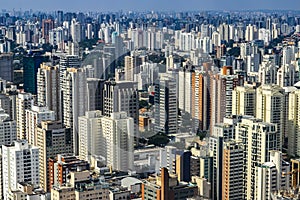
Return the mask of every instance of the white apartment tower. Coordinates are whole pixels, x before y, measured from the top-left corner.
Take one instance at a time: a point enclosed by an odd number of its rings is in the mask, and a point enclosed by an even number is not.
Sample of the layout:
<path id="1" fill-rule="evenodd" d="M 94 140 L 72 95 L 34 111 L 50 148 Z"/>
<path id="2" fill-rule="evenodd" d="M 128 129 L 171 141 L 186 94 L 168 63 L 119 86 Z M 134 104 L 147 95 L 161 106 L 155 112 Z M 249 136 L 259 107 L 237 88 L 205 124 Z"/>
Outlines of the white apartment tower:
<path id="1" fill-rule="evenodd" d="M 272 192 L 283 190 L 287 190 L 291 187 L 289 187 L 290 181 L 289 177 L 290 171 L 290 165 L 289 163 L 282 160 L 282 153 L 279 151 L 270 151 L 270 161 L 257 166 L 256 173 L 256 199 L 263 200 L 273 199 L 271 197 Z"/>
<path id="2" fill-rule="evenodd" d="M 3 185 L 4 199 L 7 199 L 7 197 L 9 190 L 18 190 L 17 186 L 19 182 L 25 182 L 33 184 L 36 188 L 39 184 L 39 148 L 29 145 L 26 140 L 19 140 L 15 141 L 13 145 L 2 145 L 2 152 L 3 174 Z"/>
<path id="3" fill-rule="evenodd" d="M 281 148 L 283 142 L 284 136 L 283 132 L 284 128 L 284 100 L 285 102 L 284 95 L 284 90 L 280 87 L 277 85 L 272 85 L 263 85 L 258 88 L 257 87 L 256 102 L 256 118 L 261 119 L 265 122 L 277 124 L 277 129 L 280 135 L 278 135 L 277 142 L 278 148 Z"/>
<path id="4" fill-rule="evenodd" d="M 131 169 L 133 169 L 133 155 L 134 133 L 134 120 L 128 116 L 124 111 L 119 113 L 112 113 L 110 117 L 105 117 L 101 119 L 102 123 L 102 129 L 105 140 L 106 153 L 104 155 L 106 159 L 106 165 L 110 167 L 114 170 L 126 171 Z"/>
<path id="5" fill-rule="evenodd" d="M 266 60 L 268 61 L 263 61 L 261 65 L 259 66 L 258 75 L 258 83 L 259 81 L 262 85 L 267 84 L 277 84 L 277 74 L 278 66 L 276 66 L 274 62 L 270 61 Z"/>
<path id="6" fill-rule="evenodd" d="M 294 91 L 289 94 L 288 111 L 288 138 L 288 154 L 292 156 L 296 156 L 296 157 L 300 156 L 300 90 L 295 90 L 297 91 Z"/>
<path id="7" fill-rule="evenodd" d="M 254 87 L 250 85 L 246 85 L 246 84 L 243 86 L 238 86 L 233 90 L 232 95 L 232 114 L 235 115 L 246 115 L 255 116 L 256 100 L 256 91 Z"/>
<path id="8" fill-rule="evenodd" d="M 26 110 L 31 108 L 33 104 L 33 98 L 31 94 L 29 93 L 19 93 L 16 99 L 16 103 L 17 121 L 17 135 L 18 139 L 26 139 Z"/>
<path id="9" fill-rule="evenodd" d="M 283 66 L 279 68 L 277 72 L 277 85 L 279 85 L 281 87 L 285 87 L 292 86 L 299 81 L 299 73 L 297 69 L 296 71 L 296 67 L 292 64 L 284 64 L 286 65 L 281 65 Z"/>
<path id="10" fill-rule="evenodd" d="M 73 68 L 68 68 L 63 75 L 63 83 L 61 88 L 62 92 L 62 120 L 65 125 L 70 128 L 73 134 L 72 137 L 73 144 L 73 148 L 75 155 L 78 155 L 78 117 L 84 115 L 86 111 L 87 101 L 87 95 L 86 97 L 87 89 L 87 83 L 86 76 L 82 68 L 77 69 Z"/>
<path id="11" fill-rule="evenodd" d="M 86 112 L 85 116 L 83 116 L 79 117 L 78 121 L 79 125 L 79 155 L 80 159 L 84 160 L 91 161 L 91 156 L 99 156 L 104 152 L 106 151 L 105 144 L 105 139 L 103 134 L 102 119 L 104 117 L 101 112 L 102 111 L 88 111 L 90 112 Z"/>
<path id="12" fill-rule="evenodd" d="M 46 107 L 32 106 L 31 109 L 26 110 L 26 139 L 27 139 L 29 144 L 36 146 L 37 145 L 36 134 L 37 125 L 41 123 L 42 121 L 55 120 L 55 112 L 50 110 Z"/>
<path id="13" fill-rule="evenodd" d="M 47 65 L 44 62 L 38 70 L 37 77 L 37 102 L 38 106 L 44 106 L 49 108 L 49 110 L 53 110 L 56 114 L 56 120 L 58 120 L 61 118 L 60 97 L 60 76 L 58 67 L 54 66 Z"/>
<path id="14" fill-rule="evenodd" d="M 193 103 L 195 98 L 194 98 L 195 78 L 195 74 L 194 67 L 190 62 L 186 62 L 188 63 L 184 64 L 183 68 L 180 72 L 179 70 L 179 76 L 178 101 L 179 102 L 178 105 L 182 112 L 186 112 L 192 115 L 192 111 L 194 111 L 194 108 Z"/>
<path id="15" fill-rule="evenodd" d="M 237 123 L 236 130 L 236 139 L 243 141 L 243 145 L 244 171 L 244 198 L 248 200 L 255 198 L 256 187 L 255 182 L 255 177 L 257 169 L 256 166 L 270 161 L 270 156 L 269 152 L 272 150 L 281 150 L 280 141 L 280 133 L 277 128 L 276 124 L 268 123 L 256 118 L 251 117 L 249 118 L 242 118 L 241 122 Z"/>

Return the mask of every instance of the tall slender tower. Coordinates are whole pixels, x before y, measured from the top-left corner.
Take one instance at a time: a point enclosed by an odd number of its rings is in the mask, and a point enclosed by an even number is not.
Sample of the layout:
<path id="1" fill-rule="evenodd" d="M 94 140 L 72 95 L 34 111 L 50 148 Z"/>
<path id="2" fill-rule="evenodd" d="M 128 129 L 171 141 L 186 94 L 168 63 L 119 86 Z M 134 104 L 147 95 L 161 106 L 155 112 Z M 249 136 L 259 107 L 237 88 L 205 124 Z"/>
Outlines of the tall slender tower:
<path id="1" fill-rule="evenodd" d="M 163 74 L 159 79 L 158 84 L 156 84 L 155 89 L 155 95 L 154 99 L 155 107 L 155 111 L 154 115 L 155 119 L 155 124 L 154 129 L 155 133 L 172 134 L 177 133 L 178 129 L 178 102 L 177 91 L 176 80 L 172 75 L 168 74 Z"/>
<path id="2" fill-rule="evenodd" d="M 16 101 L 17 123 L 17 135 L 18 139 L 26 139 L 26 109 L 31 109 L 31 108 L 33 104 L 33 98 L 31 94 L 29 93 L 20 93 L 17 98 Z"/>
<path id="3" fill-rule="evenodd" d="M 125 171 L 133 169 L 133 156 L 134 134 L 134 122 L 133 118 L 127 117 L 127 115 L 124 111 L 119 113 L 112 113 L 110 117 L 105 117 L 101 119 L 102 123 L 102 128 L 103 134 L 105 141 L 106 150 L 104 155 L 106 159 L 106 165 L 110 167 L 115 170 Z"/>
<path id="4" fill-rule="evenodd" d="M 255 182 L 256 176 L 256 166 L 270 161 L 270 156 L 269 152 L 272 150 L 281 150 L 280 142 L 281 136 L 276 124 L 264 122 L 260 119 L 252 117 L 250 118 L 242 118 L 241 122 L 237 123 L 236 130 L 236 139 L 242 141 L 243 154 L 244 176 L 243 178 L 244 182 L 244 192 L 243 199 L 254 199 L 256 190 Z"/>
<path id="5" fill-rule="evenodd" d="M 14 144 L 10 145 L 2 145 L 3 171 L 3 185 L 4 199 L 8 199 L 8 194 L 10 190 L 18 190 L 17 186 L 19 182 L 28 182 L 34 185 L 34 187 L 39 187 L 39 148 L 29 145 L 26 140 L 19 140 L 14 142 Z"/>
<path id="6" fill-rule="evenodd" d="M 102 111 L 87 111 L 85 115 L 80 117 L 78 122 L 79 124 L 79 155 L 80 159 L 90 161 L 92 156 L 96 156 L 97 157 L 102 155 L 102 153 L 106 151 L 105 140 L 103 133 L 102 124 L 102 118 L 104 117 L 101 112 Z"/>
<path id="7" fill-rule="evenodd" d="M 278 147 L 279 151 L 282 147 L 282 146 L 284 139 L 284 135 L 282 132 L 284 129 L 284 121 L 285 123 L 284 116 L 284 91 L 280 86 L 276 85 L 262 85 L 257 89 L 256 102 L 256 118 L 261 119 L 265 122 L 277 124 L 277 129 L 280 135 L 278 135 L 277 142 Z"/>
<path id="8" fill-rule="evenodd" d="M 56 114 L 56 120 L 60 120 L 61 119 L 60 90 L 60 82 L 59 71 L 58 67 L 49 65 L 48 63 L 42 63 L 40 68 L 38 69 L 37 80 L 37 102 L 38 106 L 44 106 L 48 107 L 49 110 L 53 110 Z"/>
<path id="9" fill-rule="evenodd" d="M 104 84 L 103 97 L 103 105 L 104 103 L 103 110 L 103 115 L 110 117 L 111 117 L 111 113 L 116 112 L 126 112 L 128 117 L 132 117 L 134 119 L 134 123 L 135 137 L 139 138 L 138 137 L 139 109 L 138 93 L 137 84 L 136 82 L 128 81 L 108 81 Z"/>
<path id="10" fill-rule="evenodd" d="M 62 93 L 62 112 L 63 110 L 62 119 L 63 123 L 68 127 L 71 128 L 72 133 L 72 137 L 74 154 L 78 156 L 78 117 L 84 115 L 86 111 L 87 101 L 87 95 L 86 97 L 87 89 L 87 85 L 86 76 L 82 68 L 77 69 L 73 68 L 68 68 L 63 75 L 63 82 L 61 91 Z"/>
<path id="11" fill-rule="evenodd" d="M 296 157 L 300 156 L 300 90 L 296 90 L 296 91 L 290 93 L 289 96 L 289 103 L 288 108 L 289 106 L 288 113 L 288 154 Z"/>
<path id="12" fill-rule="evenodd" d="M 39 154 L 39 167 L 40 185 L 45 191 L 49 191 L 50 185 L 48 178 L 49 174 L 49 167 L 48 163 L 50 158 L 56 157 L 57 154 L 68 154 L 73 153 L 72 149 L 71 132 L 70 128 L 66 128 L 61 122 L 57 121 L 42 121 L 37 127 L 36 135 L 37 145 L 40 149 Z"/>
<path id="13" fill-rule="evenodd" d="M 243 198 L 243 173 L 241 173 L 243 170 L 243 149 L 242 142 L 240 141 L 229 141 L 224 143 L 223 158 L 223 179 L 222 177 L 223 182 L 222 199 L 227 200 L 239 200 Z"/>

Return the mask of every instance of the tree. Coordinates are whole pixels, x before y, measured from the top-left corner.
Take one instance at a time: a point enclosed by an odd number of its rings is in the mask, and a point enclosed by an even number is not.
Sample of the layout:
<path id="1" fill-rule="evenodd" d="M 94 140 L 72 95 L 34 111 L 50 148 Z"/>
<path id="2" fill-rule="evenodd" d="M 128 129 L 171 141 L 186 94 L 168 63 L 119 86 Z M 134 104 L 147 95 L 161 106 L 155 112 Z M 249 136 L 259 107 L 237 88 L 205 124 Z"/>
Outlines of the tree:
<path id="1" fill-rule="evenodd" d="M 149 139 L 148 144 L 152 144 L 156 146 L 164 146 L 169 143 L 169 137 L 168 139 L 167 135 L 163 134 L 158 134 L 150 138 Z"/>

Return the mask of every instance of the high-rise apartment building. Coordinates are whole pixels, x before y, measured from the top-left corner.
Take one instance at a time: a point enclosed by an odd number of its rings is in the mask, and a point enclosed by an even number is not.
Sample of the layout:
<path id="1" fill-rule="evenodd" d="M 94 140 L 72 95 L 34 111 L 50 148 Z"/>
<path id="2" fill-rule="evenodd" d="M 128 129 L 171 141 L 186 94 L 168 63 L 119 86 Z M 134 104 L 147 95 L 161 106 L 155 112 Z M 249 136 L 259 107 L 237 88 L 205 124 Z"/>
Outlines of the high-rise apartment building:
<path id="1" fill-rule="evenodd" d="M 243 198 L 250 199 L 255 199 L 256 191 L 255 179 L 256 177 L 256 166 L 270 161 L 270 156 L 269 152 L 272 150 L 281 150 L 280 141 L 280 133 L 278 129 L 276 124 L 268 123 L 253 117 L 248 118 L 242 118 L 241 122 L 237 123 L 236 130 L 236 139 L 242 141 L 244 169 L 243 172 L 244 190 L 244 194 Z"/>
<path id="2" fill-rule="evenodd" d="M 284 136 L 282 132 L 284 129 L 284 96 L 284 89 L 283 89 L 277 85 L 263 85 L 257 88 L 256 101 L 256 118 L 261 119 L 265 122 L 277 124 L 277 129 L 280 135 L 278 135 L 277 141 L 278 149 L 282 148 L 282 145 L 284 140 Z"/>
<path id="3" fill-rule="evenodd" d="M 243 77 L 239 75 L 234 75 L 233 72 L 233 68 L 230 66 L 225 66 L 221 69 L 221 73 L 216 75 L 212 75 L 210 81 L 210 88 L 211 96 L 210 94 L 211 102 L 211 122 L 210 124 L 211 128 L 217 123 L 222 123 L 225 116 L 229 116 L 232 115 L 232 93 L 236 86 L 242 86 L 243 84 Z"/>
<path id="4" fill-rule="evenodd" d="M 172 76 L 174 75 L 166 74 L 162 74 L 159 79 L 155 86 L 154 107 L 155 105 L 154 112 L 154 116 L 155 120 L 154 131 L 156 133 L 169 134 L 173 134 L 177 133 L 178 129 L 178 103 L 177 88 L 176 79 Z"/>
<path id="5" fill-rule="evenodd" d="M 26 110 L 31 108 L 33 104 L 33 98 L 31 94 L 29 93 L 19 93 L 16 100 L 16 113 L 17 129 L 17 135 L 18 139 L 26 139 Z"/>
<path id="6" fill-rule="evenodd" d="M 42 36 L 45 40 L 46 43 L 49 43 L 49 33 L 53 28 L 54 30 L 54 20 L 52 19 L 44 19 L 42 22 Z"/>
<path id="7" fill-rule="evenodd" d="M 277 85 L 279 85 L 281 87 L 285 87 L 292 86 L 298 82 L 299 80 L 299 73 L 297 72 L 297 68 L 295 65 L 291 64 L 285 64 L 280 67 L 277 72 Z"/>
<path id="8" fill-rule="evenodd" d="M 133 170 L 133 157 L 134 135 L 134 122 L 133 118 L 127 116 L 126 112 L 121 112 L 119 113 L 111 113 L 111 116 L 102 118 L 102 126 L 103 136 L 105 139 L 105 146 L 106 148 L 102 156 L 106 158 L 106 165 L 110 167 L 114 170 L 118 170 L 122 171 Z"/>
<path id="9" fill-rule="evenodd" d="M 179 72 L 178 92 L 178 106 L 180 110 L 184 113 L 188 113 L 189 115 L 194 116 L 195 106 L 194 107 L 195 93 L 195 68 L 191 63 L 187 62 Z"/>
<path id="10" fill-rule="evenodd" d="M 237 141 L 231 140 L 232 141 L 224 142 L 223 148 L 223 175 L 222 180 L 223 184 L 222 193 L 222 199 L 227 200 L 239 200 L 243 198 L 243 191 L 244 193 L 243 186 L 243 173 L 240 172 L 242 172 L 244 168 L 243 157 L 243 148 L 242 143 L 241 141 Z"/>
<path id="11" fill-rule="evenodd" d="M 125 80 L 128 81 L 134 81 L 134 75 L 140 72 L 139 71 L 140 65 L 147 60 L 144 56 L 133 55 L 131 56 L 125 56 L 125 62 L 124 66 L 125 74 Z"/>
<path id="12" fill-rule="evenodd" d="M 79 117 L 78 121 L 79 125 L 79 157 L 84 160 L 91 161 L 91 156 L 99 156 L 104 153 L 106 148 L 105 143 L 105 138 L 103 137 L 102 128 L 102 120 L 103 116 L 101 112 L 102 111 L 88 111 L 90 112 L 86 112 L 85 116 L 83 116 Z"/>
<path id="13" fill-rule="evenodd" d="M 72 39 L 74 43 L 78 43 L 81 42 L 84 37 L 83 30 L 82 32 L 83 27 L 82 27 L 81 23 L 80 23 L 74 19 L 71 22 L 71 27 L 70 27 Z"/>
<path id="14" fill-rule="evenodd" d="M 246 85 L 245 83 L 245 86 L 238 86 L 233 90 L 232 95 L 232 114 L 235 115 L 246 115 L 255 116 L 255 115 L 256 109 L 255 111 L 256 105 L 256 92 L 255 87 L 254 87 L 251 85 Z"/>
<path id="15" fill-rule="evenodd" d="M 210 99 L 209 88 L 210 88 L 209 84 L 210 82 L 208 73 L 196 70 L 195 73 L 195 89 L 194 93 L 195 101 L 195 105 L 194 109 L 195 115 L 193 116 L 196 122 L 195 127 L 196 125 L 195 130 L 200 130 L 204 131 L 209 130 L 210 124 Z"/>
<path id="16" fill-rule="evenodd" d="M 272 193 L 282 190 L 286 190 L 290 189 L 290 164 L 282 159 L 282 153 L 279 151 L 270 151 L 270 161 L 259 165 L 256 168 L 256 199 L 266 200 L 271 199 L 272 199 Z"/>
<path id="17" fill-rule="evenodd" d="M 26 112 L 26 139 L 28 140 L 29 144 L 36 146 L 37 144 L 37 137 L 36 139 L 37 131 L 37 125 L 41 123 L 42 121 L 55 120 L 55 112 L 47 109 L 49 108 L 45 107 L 32 106 L 31 109 L 28 109 L 24 112 Z"/>
<path id="18" fill-rule="evenodd" d="M 0 145 L 8 145 L 13 143 L 13 141 L 17 140 L 17 130 L 16 121 L 12 120 L 8 114 L 4 112 L 4 110 L 0 108 Z"/>
<path id="19" fill-rule="evenodd" d="M 139 109 L 139 97 L 138 93 L 137 84 L 136 82 L 126 81 L 109 81 L 104 84 L 103 97 L 103 103 L 104 105 L 102 114 L 106 116 L 110 117 L 112 112 L 126 112 L 128 117 L 130 117 L 134 119 L 134 125 L 135 137 L 138 137 Z"/>
<path id="20" fill-rule="evenodd" d="M 87 101 L 87 93 L 86 89 L 87 85 L 86 76 L 82 68 L 77 69 L 73 68 L 68 68 L 63 75 L 63 81 L 61 89 L 62 93 L 62 121 L 67 127 L 71 128 L 73 145 L 72 149 L 74 150 L 75 155 L 78 155 L 78 117 L 84 115 L 86 111 Z"/>
<path id="21" fill-rule="evenodd" d="M 7 199 L 8 197 L 9 190 L 17 190 L 18 183 L 23 182 L 27 182 L 33 184 L 36 188 L 39 184 L 39 148 L 29 145 L 26 140 L 19 140 L 14 142 L 14 144 L 8 145 L 4 145 L 2 146 L 3 180 L 3 190 L 4 198 Z"/>
<path id="22" fill-rule="evenodd" d="M 53 110 L 56 114 L 56 120 L 62 119 L 61 118 L 60 114 L 61 116 L 60 87 L 60 82 L 59 71 L 58 67 L 54 66 L 52 66 L 46 63 L 42 63 L 39 69 L 38 68 L 37 79 L 37 105 L 40 106 L 44 106 L 48 107 L 49 110 Z"/>
<path id="23" fill-rule="evenodd" d="M 49 158 L 54 158 L 58 154 L 64 154 L 73 153 L 72 149 L 71 130 L 70 128 L 66 128 L 61 122 L 57 121 L 43 121 L 37 125 L 36 138 L 36 142 L 37 140 L 36 146 L 39 147 L 39 166 L 40 186 L 46 192 L 50 190 L 50 182 L 48 179 L 50 171 L 49 170 Z"/>
<path id="24" fill-rule="evenodd" d="M 0 57 L 0 78 L 1 78 L 7 81 L 13 82 L 14 80 L 14 76 L 13 59 L 13 54 L 9 53 L 11 54 L 1 54 Z"/>
<path id="25" fill-rule="evenodd" d="M 288 113 L 288 139 L 288 151 L 289 155 L 294 156 L 300 156 L 300 126 L 299 128 L 300 122 L 300 101 L 299 103 L 300 97 L 300 90 L 295 90 L 297 91 L 294 91 L 289 94 Z"/>

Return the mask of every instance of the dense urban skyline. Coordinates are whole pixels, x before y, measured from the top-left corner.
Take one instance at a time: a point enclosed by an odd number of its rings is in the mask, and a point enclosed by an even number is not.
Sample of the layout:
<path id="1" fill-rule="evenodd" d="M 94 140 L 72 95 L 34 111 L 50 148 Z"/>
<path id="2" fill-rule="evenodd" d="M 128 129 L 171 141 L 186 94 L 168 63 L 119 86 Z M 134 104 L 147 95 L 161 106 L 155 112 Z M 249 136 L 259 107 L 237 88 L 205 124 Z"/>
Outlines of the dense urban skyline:
<path id="1" fill-rule="evenodd" d="M 117 199 L 150 200 L 300 200 L 300 12 L 281 9 L 298 9 L 288 0 L 283 3 L 270 1 L 185 1 L 109 1 L 104 4 L 95 0 L 79 1 L 28 1 L 5 3 L 0 11 L 0 200 L 113 200 Z"/>
<path id="2" fill-rule="evenodd" d="M 178 11 L 211 10 L 259 10 L 263 9 L 272 10 L 295 10 L 300 9 L 300 4 L 298 4 L 293 0 L 280 1 L 266 0 L 262 1 L 258 0 L 249 1 L 245 0 L 225 0 L 227 1 L 219 0 L 192 0 L 184 2 L 180 0 L 164 0 L 160 1 L 156 0 L 148 1 L 150 0 L 126 0 L 122 1 L 118 0 L 111 0 L 109 3 L 101 1 L 93 0 L 86 0 L 83 5 L 81 1 L 74 1 L 68 0 L 60 1 L 58 0 L 48 1 L 28 0 L 26 1 L 13 1 L 1 2 L 4 9 L 27 10 L 27 9 L 47 11 L 55 10 L 76 11 L 117 11 L 121 10 L 128 11 L 147 11 L 151 10 L 162 11 Z"/>

